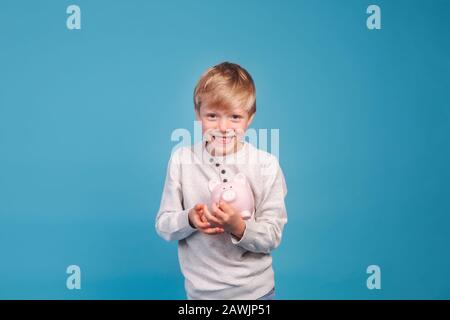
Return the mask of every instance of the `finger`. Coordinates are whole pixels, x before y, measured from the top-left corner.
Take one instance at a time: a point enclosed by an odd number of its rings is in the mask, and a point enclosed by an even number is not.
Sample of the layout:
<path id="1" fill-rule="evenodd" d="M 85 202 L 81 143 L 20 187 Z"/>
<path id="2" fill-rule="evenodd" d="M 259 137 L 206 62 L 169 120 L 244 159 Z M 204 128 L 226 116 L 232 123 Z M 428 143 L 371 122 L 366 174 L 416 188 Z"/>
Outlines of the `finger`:
<path id="1" fill-rule="evenodd" d="M 194 225 L 201 229 L 206 228 L 210 228 L 211 226 L 209 222 L 207 221 L 203 221 L 199 216 L 195 215 L 194 216 Z"/>
<path id="2" fill-rule="evenodd" d="M 215 227 L 217 228 L 210 228 L 202 229 L 201 231 L 206 234 L 217 234 L 225 232 L 223 231 L 225 230 L 219 227 Z"/>
<path id="3" fill-rule="evenodd" d="M 201 221 L 205 222 L 209 222 L 208 221 L 204 215 L 202 210 L 202 214 L 200 216 Z"/>
<path id="4" fill-rule="evenodd" d="M 216 204 L 214 203 L 212 203 L 212 207 L 210 211 L 209 209 L 208 212 L 211 213 L 209 214 L 215 218 L 220 222 L 222 221 L 221 216 L 222 218 L 221 212 L 218 212 L 218 208 Z"/>
<path id="5" fill-rule="evenodd" d="M 224 218 L 229 215 L 223 211 L 214 203 L 212 205 L 212 209 L 214 212 L 216 217 L 221 218 L 219 219 L 224 219 Z"/>
<path id="6" fill-rule="evenodd" d="M 232 212 L 233 210 L 233 209 L 227 202 L 223 201 L 219 201 L 219 209 L 220 209 L 225 212 Z"/>
<path id="7" fill-rule="evenodd" d="M 211 222 L 215 224 L 221 225 L 221 223 L 216 217 L 212 215 L 206 206 L 204 208 L 204 214 L 207 220 L 211 223 Z"/>
<path id="8" fill-rule="evenodd" d="M 204 205 L 200 203 L 195 205 L 195 210 L 197 211 L 201 211 L 199 210 L 203 209 L 203 207 Z"/>

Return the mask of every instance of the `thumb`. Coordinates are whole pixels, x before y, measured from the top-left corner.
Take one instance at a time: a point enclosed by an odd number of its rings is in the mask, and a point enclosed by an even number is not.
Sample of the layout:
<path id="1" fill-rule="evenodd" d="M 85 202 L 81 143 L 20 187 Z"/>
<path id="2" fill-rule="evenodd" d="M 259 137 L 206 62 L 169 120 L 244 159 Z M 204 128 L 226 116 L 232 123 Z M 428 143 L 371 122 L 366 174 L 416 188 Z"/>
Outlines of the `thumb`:
<path id="1" fill-rule="evenodd" d="M 220 200 L 219 203 L 219 208 L 224 211 L 229 211 L 231 207 L 227 202 Z"/>

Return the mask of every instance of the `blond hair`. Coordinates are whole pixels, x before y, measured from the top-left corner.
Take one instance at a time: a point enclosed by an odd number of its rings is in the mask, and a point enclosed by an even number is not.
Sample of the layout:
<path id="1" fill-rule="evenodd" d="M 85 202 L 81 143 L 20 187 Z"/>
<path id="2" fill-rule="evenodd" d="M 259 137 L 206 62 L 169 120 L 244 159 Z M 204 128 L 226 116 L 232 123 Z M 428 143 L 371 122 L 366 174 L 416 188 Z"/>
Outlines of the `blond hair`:
<path id="1" fill-rule="evenodd" d="M 194 90 L 194 102 L 195 110 L 199 113 L 201 105 L 206 104 L 213 107 L 221 108 L 228 110 L 238 107 L 242 108 L 247 111 L 250 116 L 256 112 L 256 89 L 252 78 L 246 70 L 237 64 L 228 62 L 224 62 L 208 69 L 200 78 Z"/>

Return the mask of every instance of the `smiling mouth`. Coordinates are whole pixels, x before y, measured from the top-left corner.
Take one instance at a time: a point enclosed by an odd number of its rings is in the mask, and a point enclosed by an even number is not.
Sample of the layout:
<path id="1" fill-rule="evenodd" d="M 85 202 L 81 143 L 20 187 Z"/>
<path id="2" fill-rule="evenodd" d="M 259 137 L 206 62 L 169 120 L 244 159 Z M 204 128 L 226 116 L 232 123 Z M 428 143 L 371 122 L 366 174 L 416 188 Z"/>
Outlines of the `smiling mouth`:
<path id="1" fill-rule="evenodd" d="M 216 141 L 218 143 L 224 145 L 226 145 L 232 142 L 234 137 L 235 136 L 214 136 L 213 134 L 212 138 L 212 142 Z"/>

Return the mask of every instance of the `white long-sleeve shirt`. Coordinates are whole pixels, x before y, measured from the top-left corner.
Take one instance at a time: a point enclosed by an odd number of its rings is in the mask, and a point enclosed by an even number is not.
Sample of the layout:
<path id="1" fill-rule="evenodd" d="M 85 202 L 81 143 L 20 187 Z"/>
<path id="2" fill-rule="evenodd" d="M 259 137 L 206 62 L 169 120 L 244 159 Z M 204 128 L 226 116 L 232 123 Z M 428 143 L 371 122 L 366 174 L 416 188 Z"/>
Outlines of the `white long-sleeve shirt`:
<path id="1" fill-rule="evenodd" d="M 225 157 L 215 157 L 210 155 L 203 143 L 200 142 L 188 147 L 182 147 L 173 152 L 169 162 L 160 208 L 156 218 L 156 229 L 159 235 L 166 240 L 177 240 L 180 267 L 185 279 L 185 287 L 188 299 L 255 299 L 264 295 L 274 287 L 274 274 L 272 266 L 272 258 L 270 252 L 280 244 L 283 228 L 287 221 L 287 215 L 284 200 L 287 190 L 283 173 L 275 156 L 260 150 L 245 141 L 243 147 L 234 153 Z M 201 232 L 189 225 L 188 214 L 189 210 L 199 203 L 210 204 L 209 180 L 230 181 L 237 172 L 244 173 L 253 191 L 255 202 L 255 213 L 250 220 L 245 220 L 246 228 L 242 238 L 238 240 L 227 232 L 210 236 Z"/>

